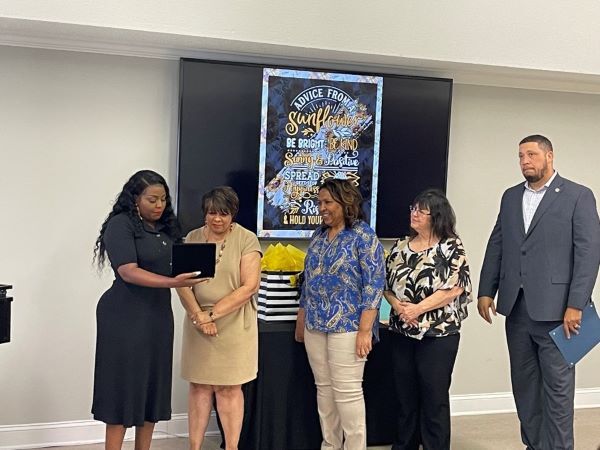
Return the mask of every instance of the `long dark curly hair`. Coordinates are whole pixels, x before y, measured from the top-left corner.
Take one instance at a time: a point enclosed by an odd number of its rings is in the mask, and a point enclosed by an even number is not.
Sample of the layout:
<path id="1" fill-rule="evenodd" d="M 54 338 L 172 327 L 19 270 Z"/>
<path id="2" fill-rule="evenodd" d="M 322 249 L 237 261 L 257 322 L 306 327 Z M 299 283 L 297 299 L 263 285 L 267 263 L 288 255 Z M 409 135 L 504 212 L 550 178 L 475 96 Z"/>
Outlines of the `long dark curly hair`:
<path id="1" fill-rule="evenodd" d="M 136 199 L 148 186 L 155 185 L 162 185 L 165 190 L 166 196 L 166 206 L 158 222 L 164 225 L 164 231 L 174 240 L 179 240 L 181 237 L 181 231 L 179 223 L 173 209 L 169 189 L 165 179 L 159 174 L 150 170 L 142 170 L 137 172 L 126 182 L 121 191 L 117 196 L 111 211 L 101 226 L 100 233 L 95 243 L 93 261 L 97 263 L 99 271 L 104 267 L 106 260 L 106 249 L 104 239 L 104 235 L 108 224 L 111 219 L 118 214 L 125 213 L 132 219 L 136 232 L 142 232 L 142 222 L 139 216 L 136 204 Z"/>

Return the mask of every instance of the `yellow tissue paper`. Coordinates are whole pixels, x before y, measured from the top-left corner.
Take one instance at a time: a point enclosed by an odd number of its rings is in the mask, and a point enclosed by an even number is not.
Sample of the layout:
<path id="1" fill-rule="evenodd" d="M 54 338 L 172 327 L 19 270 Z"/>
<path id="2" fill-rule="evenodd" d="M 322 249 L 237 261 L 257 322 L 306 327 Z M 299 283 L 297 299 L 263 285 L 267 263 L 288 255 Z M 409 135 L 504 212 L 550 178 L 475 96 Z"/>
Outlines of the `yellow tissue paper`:
<path id="1" fill-rule="evenodd" d="M 274 244 L 276 245 L 270 244 L 264 254 L 261 263 L 261 269 L 264 271 L 294 271 L 299 272 L 304 269 L 304 261 L 306 254 L 291 244 L 285 246 L 280 243 Z"/>

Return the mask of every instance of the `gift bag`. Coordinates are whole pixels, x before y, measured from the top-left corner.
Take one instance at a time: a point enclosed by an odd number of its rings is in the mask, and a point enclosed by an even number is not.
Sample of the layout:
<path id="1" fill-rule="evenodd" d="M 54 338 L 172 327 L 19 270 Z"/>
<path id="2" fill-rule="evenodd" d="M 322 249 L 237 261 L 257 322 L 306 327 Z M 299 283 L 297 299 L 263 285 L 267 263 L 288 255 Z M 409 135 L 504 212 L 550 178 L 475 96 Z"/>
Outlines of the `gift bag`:
<path id="1" fill-rule="evenodd" d="M 278 321 L 295 321 L 299 307 L 300 285 L 300 275 L 304 266 L 305 253 L 290 244 L 285 246 L 280 243 L 268 247 L 262 259 L 261 266 L 261 280 L 258 295 L 258 320 L 269 322 Z"/>
<path id="2" fill-rule="evenodd" d="M 300 272 L 296 271 L 262 271 L 260 285 L 258 295 L 258 316 L 259 320 L 269 322 L 295 321 L 297 316 L 299 305 L 300 288 L 299 277 Z"/>

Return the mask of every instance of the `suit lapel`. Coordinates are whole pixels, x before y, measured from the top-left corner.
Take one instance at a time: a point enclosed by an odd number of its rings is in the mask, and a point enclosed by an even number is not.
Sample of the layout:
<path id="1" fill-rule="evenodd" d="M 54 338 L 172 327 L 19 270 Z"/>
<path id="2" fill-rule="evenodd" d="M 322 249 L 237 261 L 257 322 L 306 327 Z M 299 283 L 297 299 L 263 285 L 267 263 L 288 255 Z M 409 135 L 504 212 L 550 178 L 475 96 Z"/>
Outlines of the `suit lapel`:
<path id="1" fill-rule="evenodd" d="M 513 202 L 518 206 L 515 210 L 518 212 L 514 218 L 515 220 L 515 227 L 519 232 L 521 238 L 525 238 L 525 228 L 523 216 L 523 196 L 524 186 L 522 182 L 515 190 Z"/>
<path id="2" fill-rule="evenodd" d="M 550 206 L 558 197 L 562 191 L 563 179 L 557 174 L 555 178 L 548 188 L 535 213 L 526 236 L 526 238 L 530 236 L 540 219 Z"/>

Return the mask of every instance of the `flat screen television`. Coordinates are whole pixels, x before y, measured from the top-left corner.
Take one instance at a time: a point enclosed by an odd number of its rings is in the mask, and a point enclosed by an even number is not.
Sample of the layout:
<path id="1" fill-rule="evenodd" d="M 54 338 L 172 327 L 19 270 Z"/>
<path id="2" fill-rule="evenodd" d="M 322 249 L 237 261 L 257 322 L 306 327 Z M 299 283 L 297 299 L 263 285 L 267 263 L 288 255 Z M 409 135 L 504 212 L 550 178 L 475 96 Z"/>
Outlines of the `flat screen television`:
<path id="1" fill-rule="evenodd" d="M 383 78 L 380 112 L 378 175 L 376 201 L 376 232 L 380 238 L 395 238 L 409 233 L 409 207 L 414 197 L 423 189 L 434 187 L 446 191 L 450 118 L 453 80 L 448 79 L 382 74 L 375 72 L 344 72 L 322 68 L 294 68 L 260 64 L 248 64 L 188 59 L 182 59 L 180 74 L 180 101 L 177 210 L 184 232 L 197 227 L 203 223 L 201 200 L 203 194 L 218 185 L 229 185 L 235 189 L 240 199 L 240 209 L 236 221 L 253 232 L 257 230 L 258 191 L 263 88 L 263 74 L 265 68 L 375 76 Z M 363 192 L 364 198 L 371 192 Z"/>

